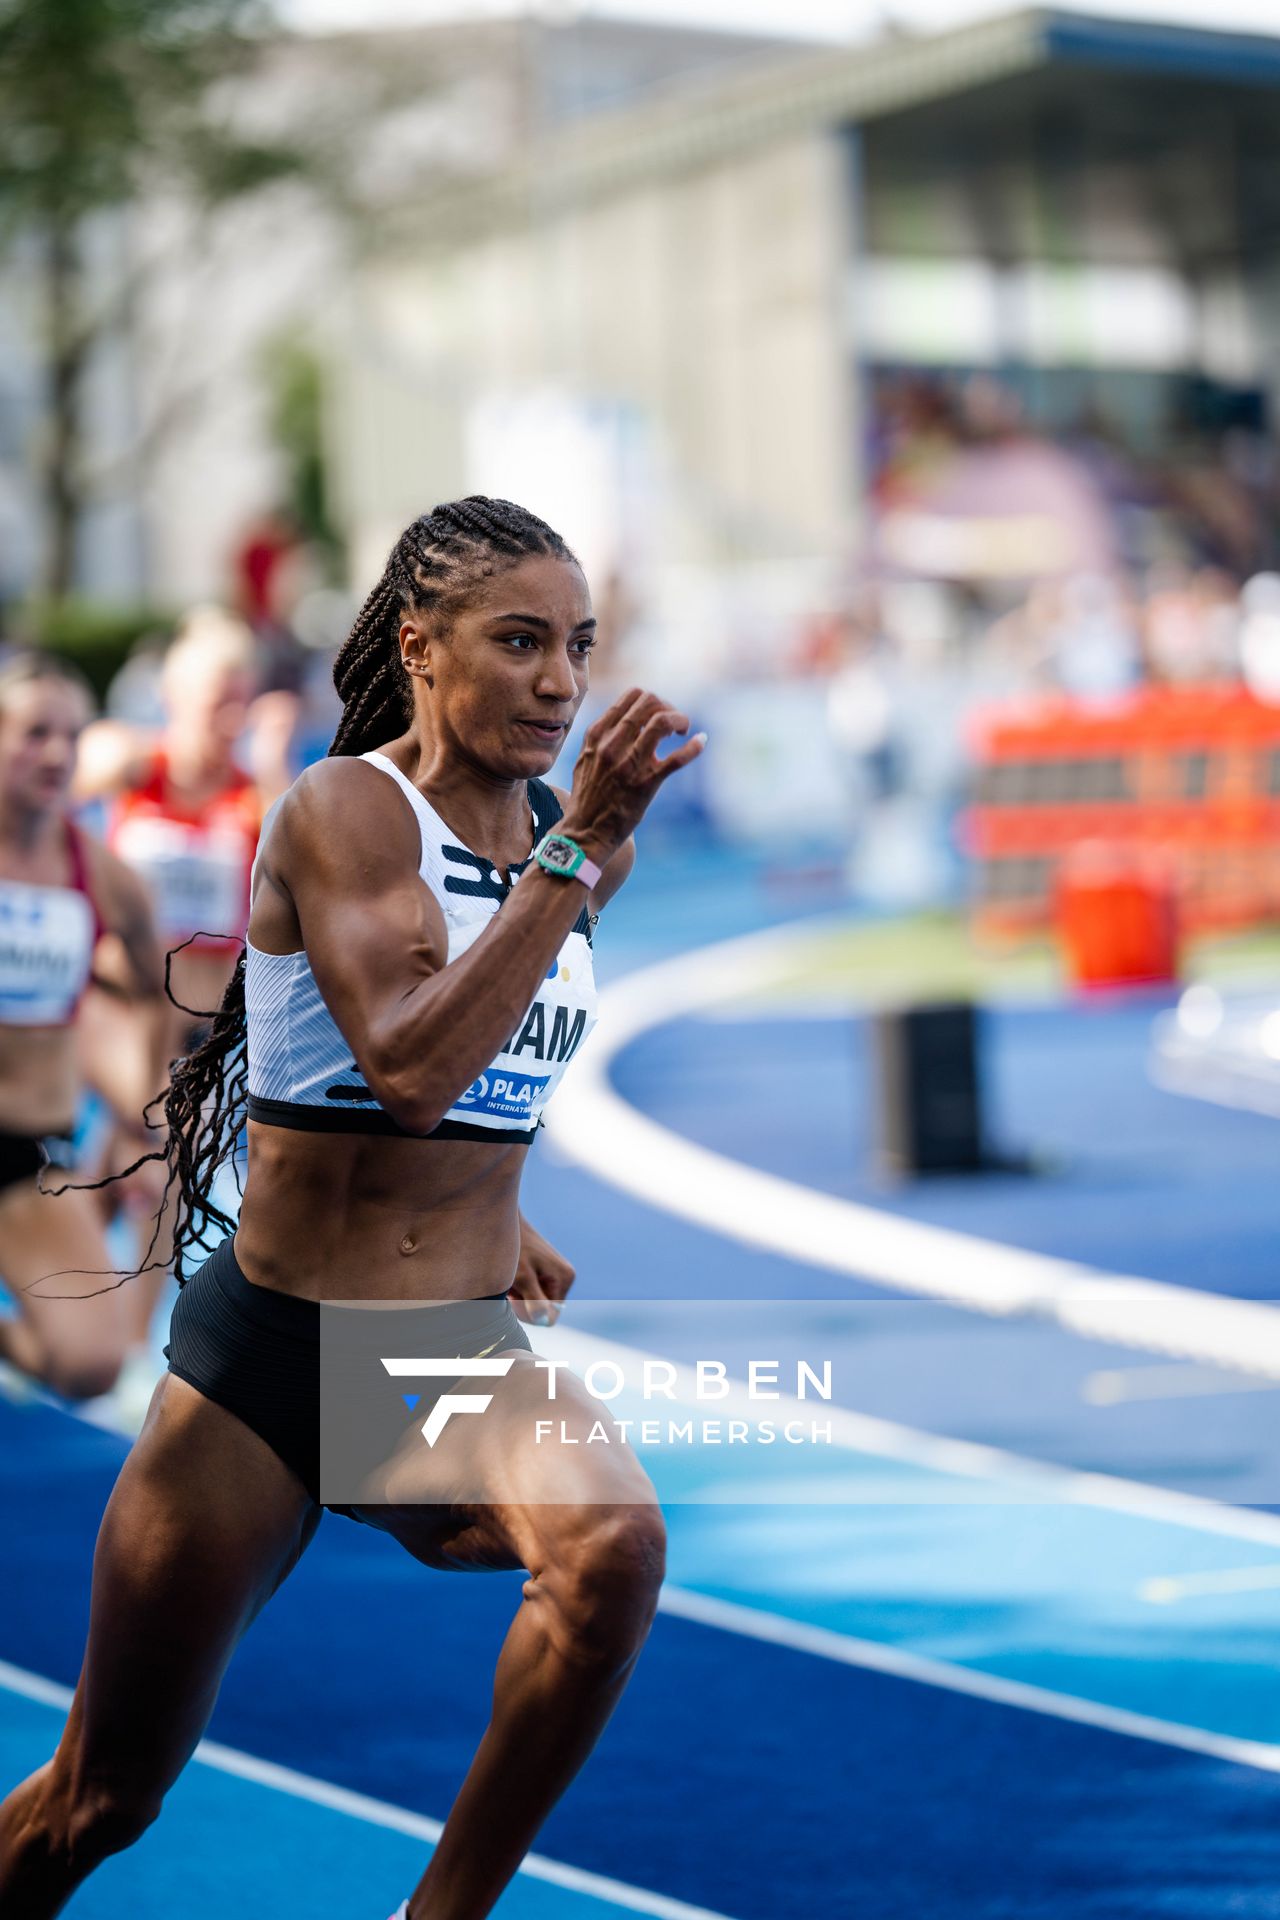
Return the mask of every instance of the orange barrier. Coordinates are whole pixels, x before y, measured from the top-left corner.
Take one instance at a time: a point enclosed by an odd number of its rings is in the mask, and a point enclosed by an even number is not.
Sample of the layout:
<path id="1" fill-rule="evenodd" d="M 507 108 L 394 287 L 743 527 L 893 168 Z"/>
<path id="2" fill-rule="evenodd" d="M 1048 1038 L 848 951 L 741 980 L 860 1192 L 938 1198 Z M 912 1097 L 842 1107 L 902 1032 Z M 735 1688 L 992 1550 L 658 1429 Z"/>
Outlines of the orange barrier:
<path id="1" fill-rule="evenodd" d="M 1086 842 L 1101 842 L 1118 852 L 1160 849 L 1168 858 L 1184 926 L 1191 930 L 1248 925 L 1280 915 L 1280 708 L 1264 704 L 1236 684 L 1217 683 L 1173 688 L 1144 688 L 1106 705 L 1092 705 L 1057 695 L 985 710 L 971 730 L 976 785 L 963 829 L 975 876 L 975 914 L 980 932 L 1010 934 L 1046 926 L 1051 918 L 1063 858 Z"/>
<path id="2" fill-rule="evenodd" d="M 1064 856 L 1057 874 L 1055 916 L 1069 980 L 1085 989 L 1172 982 L 1178 978 L 1178 917 L 1176 880 L 1168 864 L 1159 854 L 1119 851 L 1104 844 L 1087 841 Z"/>

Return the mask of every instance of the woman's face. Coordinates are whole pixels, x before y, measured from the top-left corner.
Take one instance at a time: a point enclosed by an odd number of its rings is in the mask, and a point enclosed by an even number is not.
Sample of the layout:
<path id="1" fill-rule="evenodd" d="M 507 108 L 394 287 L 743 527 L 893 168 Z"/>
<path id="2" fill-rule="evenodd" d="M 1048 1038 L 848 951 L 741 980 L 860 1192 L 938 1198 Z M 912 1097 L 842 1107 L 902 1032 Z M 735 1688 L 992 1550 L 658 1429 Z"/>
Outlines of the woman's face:
<path id="1" fill-rule="evenodd" d="M 88 701 L 79 687 L 55 677 L 21 682 L 8 690 L 0 707 L 0 786 L 6 802 L 27 811 L 45 811 L 57 807 L 65 797 L 73 774 L 79 734 L 90 719 Z"/>
<path id="2" fill-rule="evenodd" d="M 588 662 L 596 628 L 586 581 L 576 562 L 537 554 L 483 581 L 467 604 L 437 634 L 426 620 L 408 620 L 400 630 L 406 667 L 424 687 L 433 736 L 490 773 L 515 780 L 547 772 L 558 756 L 588 686 Z"/>
<path id="3" fill-rule="evenodd" d="M 172 730 L 228 754 L 248 724 L 249 711 L 258 689 L 252 665 L 213 652 L 204 660 L 195 646 L 188 646 L 166 673 L 164 690 L 167 719 Z"/>

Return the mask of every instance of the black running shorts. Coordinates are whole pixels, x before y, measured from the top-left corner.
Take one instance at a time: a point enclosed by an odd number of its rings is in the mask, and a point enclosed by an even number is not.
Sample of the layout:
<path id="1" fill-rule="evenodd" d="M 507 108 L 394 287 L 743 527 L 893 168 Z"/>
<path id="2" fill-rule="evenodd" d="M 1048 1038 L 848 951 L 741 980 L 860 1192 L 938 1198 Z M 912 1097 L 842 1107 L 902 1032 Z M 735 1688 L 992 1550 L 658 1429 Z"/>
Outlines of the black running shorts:
<path id="1" fill-rule="evenodd" d="M 243 1421 L 292 1469 L 313 1499 L 319 1501 L 321 1416 L 321 1303 L 250 1283 L 236 1262 L 233 1239 L 228 1237 L 184 1285 L 175 1304 L 165 1353 L 170 1371 Z M 505 1292 L 470 1300 L 399 1307 L 393 1316 L 383 1309 L 328 1308 L 342 1314 L 342 1354 L 355 1357 L 347 1369 L 359 1397 L 353 1418 L 367 1434 L 371 1466 L 390 1455 L 409 1424 L 420 1424 L 432 1399 L 457 1384 L 457 1379 L 434 1381 L 412 1414 L 378 1357 L 382 1350 L 450 1356 L 489 1354 L 531 1346 Z M 326 1378 L 333 1379 L 332 1342 L 326 1350 Z M 340 1412 L 351 1429 L 353 1412 L 349 1401 Z M 392 1319 L 396 1327 L 392 1341 L 385 1337 Z"/>

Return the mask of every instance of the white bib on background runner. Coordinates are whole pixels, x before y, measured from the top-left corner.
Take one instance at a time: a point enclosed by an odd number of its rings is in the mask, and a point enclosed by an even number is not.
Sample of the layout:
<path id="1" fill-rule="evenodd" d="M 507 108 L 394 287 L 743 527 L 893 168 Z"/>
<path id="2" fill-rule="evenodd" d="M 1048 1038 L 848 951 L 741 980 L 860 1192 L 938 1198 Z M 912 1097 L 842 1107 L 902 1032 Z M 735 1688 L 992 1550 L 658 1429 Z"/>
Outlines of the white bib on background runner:
<path id="1" fill-rule="evenodd" d="M 95 941 L 95 920 L 92 905 L 84 891 L 68 887 L 31 885 L 7 880 L 0 882 L 0 1025 L 61 1025 L 69 1021 L 88 980 Z"/>
<path id="2" fill-rule="evenodd" d="M 153 901 L 159 931 L 168 940 L 184 940 L 199 931 L 224 932 L 244 925 L 245 857 L 242 834 L 140 814 L 126 819 L 113 837 L 114 850 L 145 879 Z"/>

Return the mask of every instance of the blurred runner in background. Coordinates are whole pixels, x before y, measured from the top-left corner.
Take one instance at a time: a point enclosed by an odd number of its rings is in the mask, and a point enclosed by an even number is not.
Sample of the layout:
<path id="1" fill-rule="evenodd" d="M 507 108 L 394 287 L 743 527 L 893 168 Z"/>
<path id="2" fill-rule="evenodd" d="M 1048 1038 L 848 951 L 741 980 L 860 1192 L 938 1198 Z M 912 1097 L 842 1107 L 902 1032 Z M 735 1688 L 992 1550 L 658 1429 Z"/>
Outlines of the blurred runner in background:
<path id="1" fill-rule="evenodd" d="M 190 612 L 164 657 L 161 684 L 166 722 L 159 731 L 108 718 L 85 729 L 75 778 L 77 798 L 107 802 L 107 844 L 147 883 L 170 968 L 164 1061 L 189 1053 L 209 1013 L 218 1006 L 236 962 L 247 921 L 250 871 L 265 805 L 289 783 L 287 750 L 293 710 L 278 716 L 269 696 L 262 703 L 255 638 L 243 622 L 213 606 Z M 90 996 L 81 1028 L 87 1078 L 116 1111 L 136 1112 L 159 1088 L 138 1084 L 137 1010 L 127 1002 L 125 955 L 109 940 L 99 948 L 94 981 L 104 990 Z M 139 1354 L 135 1399 L 142 1413 L 157 1371 L 144 1354 L 150 1320 L 165 1277 L 167 1222 L 153 1249 L 157 1263 L 130 1290 L 133 1313 L 131 1336 Z M 153 1168 L 133 1181 L 125 1204 L 149 1222 L 157 1199 Z M 104 1170 L 115 1171 L 138 1156 L 127 1132 L 111 1141 Z M 252 773 L 236 757 L 256 720 Z"/>
<path id="2" fill-rule="evenodd" d="M 154 1144 L 143 1123 L 141 1104 L 164 1080 L 162 959 L 145 888 L 131 870 L 67 818 L 66 805 L 80 733 L 92 712 L 88 687 L 68 664 L 35 652 L 21 652 L 0 662 L 0 1270 L 16 1311 L 0 1320 L 0 1357 L 71 1398 L 86 1398 L 111 1390 L 130 1345 L 134 1288 L 118 1286 L 94 1195 L 65 1185 L 81 1088 L 74 1027 L 100 936 L 117 944 L 122 978 L 134 1015 L 121 1036 L 123 1083 L 139 1090 L 139 1103 L 117 1109 L 115 1123 L 136 1157 Z M 36 1177 L 47 1160 L 53 1163 L 44 1193 Z"/>

